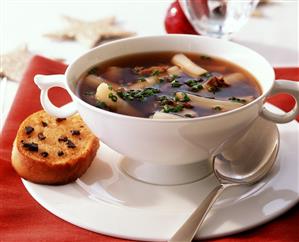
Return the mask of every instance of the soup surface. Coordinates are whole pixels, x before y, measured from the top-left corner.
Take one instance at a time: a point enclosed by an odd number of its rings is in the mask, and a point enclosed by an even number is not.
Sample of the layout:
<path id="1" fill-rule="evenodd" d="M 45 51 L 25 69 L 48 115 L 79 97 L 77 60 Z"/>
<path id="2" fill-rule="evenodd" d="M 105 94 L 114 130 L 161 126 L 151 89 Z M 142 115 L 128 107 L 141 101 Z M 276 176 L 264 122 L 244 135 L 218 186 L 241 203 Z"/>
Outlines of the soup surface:
<path id="1" fill-rule="evenodd" d="M 110 111 L 127 115 L 157 119 L 162 118 L 193 118 L 216 114 L 234 109 L 242 106 L 252 101 L 261 95 L 261 89 L 256 80 L 249 73 L 238 66 L 226 61 L 212 57 L 202 55 L 186 53 L 162 52 L 156 52 L 154 53 L 146 53 L 123 56 L 98 64 L 83 74 L 78 82 L 77 89 L 77 95 L 86 102 L 96 107 Z"/>

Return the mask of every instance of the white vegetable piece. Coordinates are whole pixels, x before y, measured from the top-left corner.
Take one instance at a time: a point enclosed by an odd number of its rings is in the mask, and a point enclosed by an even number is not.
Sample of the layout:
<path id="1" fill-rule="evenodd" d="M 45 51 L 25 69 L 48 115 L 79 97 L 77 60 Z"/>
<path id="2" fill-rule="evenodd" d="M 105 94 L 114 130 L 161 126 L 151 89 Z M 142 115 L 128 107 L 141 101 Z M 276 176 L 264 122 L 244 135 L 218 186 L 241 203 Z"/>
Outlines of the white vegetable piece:
<path id="1" fill-rule="evenodd" d="M 213 99 L 197 96 L 192 94 L 188 94 L 189 99 L 190 97 L 191 103 L 192 105 L 197 106 L 195 105 L 207 108 L 212 108 L 219 107 L 222 109 L 220 110 L 226 111 L 230 110 L 243 106 L 244 104 L 236 102 L 230 101 Z"/>
<path id="2" fill-rule="evenodd" d="M 131 90 L 144 89 L 148 87 L 150 87 L 158 83 L 159 81 L 159 77 L 157 76 L 149 76 L 151 77 L 146 77 L 144 81 L 139 81 L 127 87 L 127 88 Z"/>
<path id="3" fill-rule="evenodd" d="M 128 103 L 119 97 L 115 91 L 106 83 L 101 83 L 98 87 L 96 92 L 95 97 L 97 100 L 103 102 L 110 108 L 114 111 L 118 113 L 131 115 L 135 116 L 139 116 L 139 112 L 135 109 Z M 112 101 L 112 96 L 116 96 L 115 97 L 116 100 Z"/>
<path id="4" fill-rule="evenodd" d="M 152 117 L 152 119 L 179 119 L 183 117 L 180 117 L 180 116 L 169 113 L 159 112 L 161 111 L 156 111 Z"/>
<path id="5" fill-rule="evenodd" d="M 235 83 L 239 83 L 243 80 L 247 78 L 241 73 L 235 72 L 237 73 L 228 74 L 224 76 L 223 77 L 223 78 L 227 84 L 232 85 L 237 84 Z"/>
<path id="6" fill-rule="evenodd" d="M 115 83 L 111 82 L 108 81 L 99 76 L 92 74 L 90 74 L 85 77 L 85 83 L 89 86 L 93 88 L 97 88 L 101 83 L 105 82 L 112 86 L 115 89 L 119 87 L 119 85 Z"/>
<path id="7" fill-rule="evenodd" d="M 167 73 L 170 75 L 178 75 L 178 76 L 182 74 L 184 72 L 177 66 L 173 66 L 167 69 Z"/>
<path id="8" fill-rule="evenodd" d="M 187 57 L 183 54 L 178 54 L 174 55 L 171 61 L 174 64 L 178 66 L 182 69 L 182 71 L 194 78 L 196 78 L 205 73 L 208 72 L 208 71 L 202 68 L 193 62 Z"/>
<path id="9" fill-rule="evenodd" d="M 105 81 L 104 80 L 104 79 L 99 76 L 92 74 L 87 75 L 84 79 L 85 79 L 85 83 L 89 86 L 93 88 L 97 88 L 99 85 L 100 84 Z"/>
<path id="10" fill-rule="evenodd" d="M 112 89 L 110 88 L 108 84 L 103 82 L 98 87 L 95 96 L 98 101 L 104 102 L 107 106 L 113 110 L 116 110 L 119 102 L 122 102 L 118 100 L 119 99 L 116 92 Z M 117 100 L 115 101 L 113 101 L 110 97 L 109 99 L 109 95 L 113 95 L 117 97 Z"/>

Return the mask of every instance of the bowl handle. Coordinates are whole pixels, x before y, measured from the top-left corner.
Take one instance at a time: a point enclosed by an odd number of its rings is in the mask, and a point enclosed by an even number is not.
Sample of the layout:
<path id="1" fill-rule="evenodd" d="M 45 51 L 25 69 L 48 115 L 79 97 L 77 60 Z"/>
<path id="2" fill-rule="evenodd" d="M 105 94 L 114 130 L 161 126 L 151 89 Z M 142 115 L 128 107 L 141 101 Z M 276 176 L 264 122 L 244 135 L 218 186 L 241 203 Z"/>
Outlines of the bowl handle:
<path id="1" fill-rule="evenodd" d="M 262 117 L 268 120 L 278 123 L 286 123 L 291 121 L 294 120 L 299 113 L 299 82 L 284 80 L 276 80 L 273 87 L 271 92 L 270 95 L 281 93 L 285 93 L 289 94 L 294 97 L 294 98 L 296 102 L 292 110 L 284 114 L 280 114 L 274 113 L 270 111 L 264 106 L 263 107 L 260 114 Z"/>
<path id="2" fill-rule="evenodd" d="M 47 113 L 53 116 L 60 118 L 65 118 L 70 116 L 76 113 L 77 109 L 74 103 L 72 102 L 69 103 L 61 107 L 58 107 L 54 105 L 53 104 L 50 100 L 48 96 L 48 90 L 53 87 L 60 87 L 66 89 L 65 84 L 65 76 L 63 75 L 37 75 L 33 78 L 35 83 L 41 90 L 40 97 L 40 101 L 42 106 Z"/>

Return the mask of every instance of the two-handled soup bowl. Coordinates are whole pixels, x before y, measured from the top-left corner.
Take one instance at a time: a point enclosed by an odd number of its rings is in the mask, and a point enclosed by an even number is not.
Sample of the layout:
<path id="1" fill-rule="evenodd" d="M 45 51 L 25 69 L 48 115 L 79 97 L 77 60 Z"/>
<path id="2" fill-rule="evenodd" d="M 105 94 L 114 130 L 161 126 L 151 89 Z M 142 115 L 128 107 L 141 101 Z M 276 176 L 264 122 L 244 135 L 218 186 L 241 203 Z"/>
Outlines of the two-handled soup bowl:
<path id="1" fill-rule="evenodd" d="M 260 116 L 274 122 L 283 123 L 293 120 L 299 111 L 297 105 L 289 112 L 285 114 L 279 114 L 273 113 L 264 107 L 264 102 L 269 95 L 282 92 L 288 93 L 294 97 L 298 104 L 299 98 L 299 83 L 275 80 L 273 68 L 261 55 L 243 46 L 228 41 L 197 36 L 183 35 L 164 35 L 160 36 L 138 37 L 125 39 L 102 45 L 87 52 L 69 65 L 64 75 L 54 75 L 48 76 L 36 75 L 35 82 L 41 90 L 41 103 L 44 109 L 50 114 L 62 118 L 67 117 L 78 112 L 95 135 L 99 137 L 101 141 L 124 156 L 121 166 L 129 175 L 146 182 L 158 184 L 181 184 L 191 182 L 207 176 L 211 172 L 209 158 L 221 151 L 244 135 L 252 123 Z M 179 119 L 155 119 L 134 117 L 111 112 L 95 107 L 81 100 L 76 93 L 77 82 L 82 74 L 95 65 L 113 58 L 133 54 L 160 51 L 171 51 L 179 53 L 197 53 L 226 60 L 236 64 L 244 69 L 252 75 L 260 85 L 262 93 L 257 99 L 239 108 L 210 116 L 201 117 L 190 119 L 185 118 Z M 53 87 L 64 87 L 74 101 L 60 108 L 53 105 L 48 97 L 48 90 Z"/>

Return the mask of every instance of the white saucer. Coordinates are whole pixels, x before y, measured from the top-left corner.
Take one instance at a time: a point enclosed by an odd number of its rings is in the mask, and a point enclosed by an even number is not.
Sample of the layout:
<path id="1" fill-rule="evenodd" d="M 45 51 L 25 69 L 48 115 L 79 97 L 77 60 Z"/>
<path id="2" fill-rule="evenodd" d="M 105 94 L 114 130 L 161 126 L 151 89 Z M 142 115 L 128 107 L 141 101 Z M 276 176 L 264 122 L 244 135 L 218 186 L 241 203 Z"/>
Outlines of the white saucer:
<path id="1" fill-rule="evenodd" d="M 45 208 L 57 216 L 80 227 L 96 232 L 117 237 L 137 240 L 156 241 L 167 240 L 216 185 L 217 181 L 212 175 L 200 181 L 190 184 L 174 186 L 162 186 L 146 184 L 133 179 L 120 171 L 119 164 L 123 157 L 102 144 L 97 158 L 84 176 L 75 183 L 62 186 L 51 186 L 39 185 L 23 180 L 24 185 L 32 196 Z M 270 175 L 256 185 L 248 187 L 235 187 L 226 191 L 211 211 L 200 231 L 199 238 L 212 238 L 232 234 L 246 230 L 266 222 L 283 213 L 299 201 L 299 163 L 298 142 L 299 126 L 296 121 L 283 125 L 278 125 L 280 136 L 280 148 L 276 164 Z M 272 106 L 271 110 L 278 110 Z M 257 137 L 258 140 L 263 137 Z"/>

